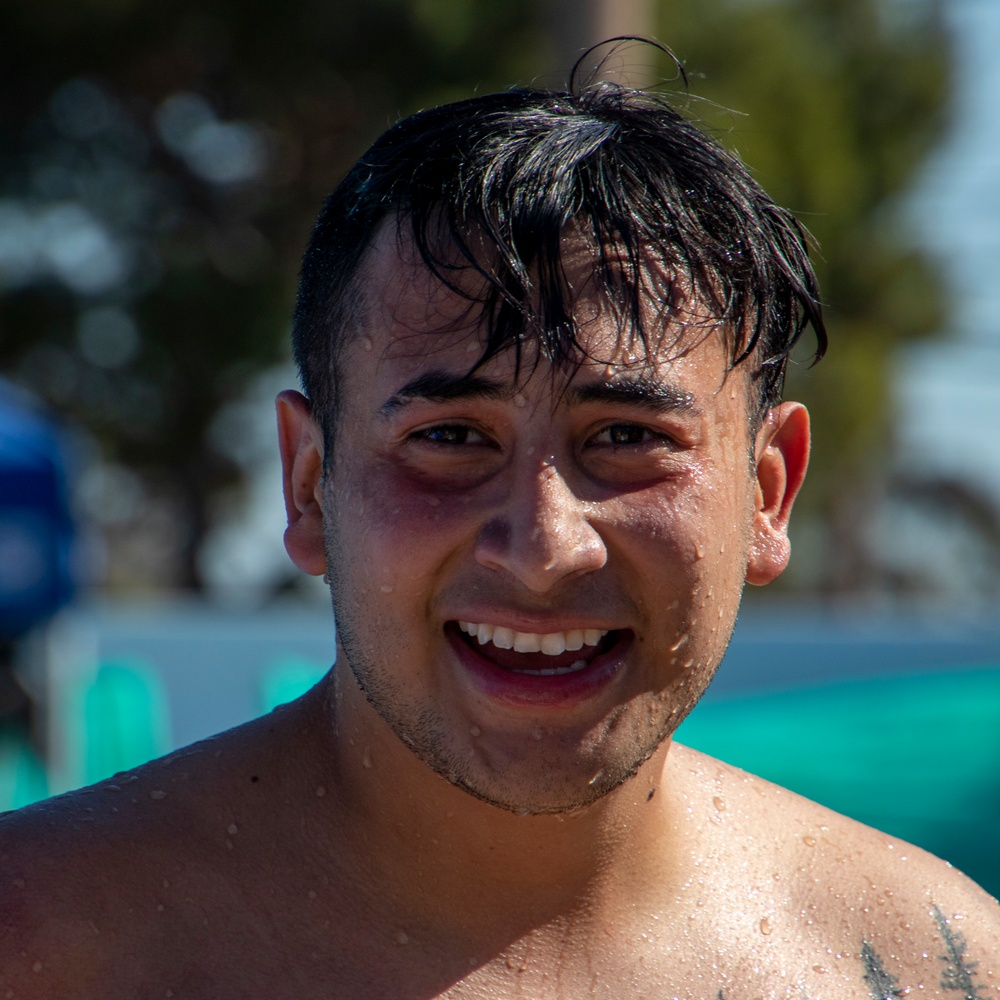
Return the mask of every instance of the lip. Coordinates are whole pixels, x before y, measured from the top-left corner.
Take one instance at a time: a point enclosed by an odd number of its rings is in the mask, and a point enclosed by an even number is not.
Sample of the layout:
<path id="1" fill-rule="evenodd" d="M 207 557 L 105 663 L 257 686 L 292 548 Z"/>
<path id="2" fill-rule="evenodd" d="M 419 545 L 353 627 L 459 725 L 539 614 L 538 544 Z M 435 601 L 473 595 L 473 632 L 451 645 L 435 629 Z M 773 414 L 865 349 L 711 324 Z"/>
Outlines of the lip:
<path id="1" fill-rule="evenodd" d="M 595 657 L 585 668 L 573 673 L 549 675 L 516 672 L 502 668 L 478 652 L 471 643 L 464 641 L 456 620 L 445 624 L 445 635 L 466 676 L 478 692 L 495 702 L 517 707 L 569 709 L 599 694 L 619 673 L 634 639 L 634 633 L 629 629 L 618 630 L 616 640 L 611 648 Z M 564 631 L 564 627 L 548 631 Z M 544 631 L 536 627 L 530 631 Z"/>

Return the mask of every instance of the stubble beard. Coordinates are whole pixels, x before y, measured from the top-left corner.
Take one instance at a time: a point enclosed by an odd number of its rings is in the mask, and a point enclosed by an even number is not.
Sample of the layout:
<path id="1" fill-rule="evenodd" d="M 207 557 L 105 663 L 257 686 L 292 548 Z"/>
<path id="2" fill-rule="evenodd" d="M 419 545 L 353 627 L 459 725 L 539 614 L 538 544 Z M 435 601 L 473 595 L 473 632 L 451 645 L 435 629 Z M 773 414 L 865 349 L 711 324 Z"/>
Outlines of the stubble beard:
<path id="1" fill-rule="evenodd" d="M 345 663 L 370 706 L 406 748 L 437 776 L 482 802 L 518 815 L 558 815 L 582 810 L 603 798 L 630 780 L 674 731 L 698 698 L 686 689 L 683 676 L 675 693 L 681 697 L 682 709 L 672 697 L 663 700 L 659 715 L 647 715 L 643 707 L 643 721 L 635 721 L 641 707 L 626 702 L 602 721 L 596 738 L 597 752 L 587 757 L 597 763 L 562 766 L 563 753 L 555 753 L 555 761 L 547 759 L 546 750 L 559 743 L 559 735 L 549 732 L 538 743 L 527 734 L 519 754 L 494 761 L 477 746 L 466 732 L 456 732 L 434 705 L 422 704 L 403 689 L 403 685 L 393 678 L 379 656 L 378 633 L 370 637 L 356 616 L 349 596 L 343 593 L 336 573 L 329 574 L 340 652 L 336 669 L 343 671 Z"/>

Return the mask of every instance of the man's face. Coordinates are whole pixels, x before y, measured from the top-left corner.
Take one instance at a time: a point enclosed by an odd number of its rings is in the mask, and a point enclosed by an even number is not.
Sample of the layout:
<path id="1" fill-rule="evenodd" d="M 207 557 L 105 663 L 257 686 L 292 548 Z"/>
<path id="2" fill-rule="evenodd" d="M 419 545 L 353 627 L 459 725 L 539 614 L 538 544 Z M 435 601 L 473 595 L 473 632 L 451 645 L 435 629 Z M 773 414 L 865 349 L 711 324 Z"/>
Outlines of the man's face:
<path id="1" fill-rule="evenodd" d="M 622 344 L 617 325 L 580 282 L 576 310 L 591 359 L 569 374 L 529 356 L 518 378 L 507 354 L 467 375 L 483 344 L 466 300 L 442 286 L 385 229 L 362 272 L 368 304 L 362 330 L 343 349 L 341 403 L 334 450 L 322 496 L 327 556 L 338 626 L 339 669 L 351 669 L 383 721 L 434 771 L 479 797 L 518 812 L 556 812 L 589 803 L 623 782 L 669 736 L 701 695 L 725 651 L 760 531 L 761 492 L 751 459 L 747 385 L 742 372 L 729 373 L 722 336 L 691 312 L 688 324 L 672 324 L 647 355 L 638 344 Z"/>

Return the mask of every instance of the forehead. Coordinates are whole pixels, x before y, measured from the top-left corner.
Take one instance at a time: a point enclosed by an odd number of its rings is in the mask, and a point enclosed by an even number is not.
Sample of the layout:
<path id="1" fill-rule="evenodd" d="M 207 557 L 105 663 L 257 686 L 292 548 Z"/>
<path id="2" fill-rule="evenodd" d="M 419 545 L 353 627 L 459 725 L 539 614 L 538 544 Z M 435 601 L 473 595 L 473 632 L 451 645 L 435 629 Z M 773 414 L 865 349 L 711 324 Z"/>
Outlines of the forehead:
<path id="1" fill-rule="evenodd" d="M 558 368 L 549 363 L 541 344 L 553 339 L 524 322 L 490 366 L 509 369 L 512 382 L 541 367 L 552 370 L 553 376 L 573 379 L 580 370 L 606 367 L 639 369 L 681 365 L 693 356 L 710 358 L 718 365 L 721 385 L 728 373 L 728 346 L 722 325 L 681 276 L 657 262 L 652 252 L 642 262 L 639 276 L 642 333 L 638 331 L 626 305 L 618 305 L 597 276 L 598 257 L 592 246 L 569 227 L 563 237 L 559 258 L 564 295 L 573 320 L 572 344 Z M 455 252 L 454 261 L 436 272 L 424 262 L 407 234 L 407 227 L 392 220 L 382 223 L 356 275 L 360 306 L 354 344 L 382 365 L 404 366 L 432 359 L 439 365 L 444 355 L 467 370 L 477 366 L 486 344 L 488 282 L 482 273 Z M 605 260 L 615 254 L 605 250 Z"/>

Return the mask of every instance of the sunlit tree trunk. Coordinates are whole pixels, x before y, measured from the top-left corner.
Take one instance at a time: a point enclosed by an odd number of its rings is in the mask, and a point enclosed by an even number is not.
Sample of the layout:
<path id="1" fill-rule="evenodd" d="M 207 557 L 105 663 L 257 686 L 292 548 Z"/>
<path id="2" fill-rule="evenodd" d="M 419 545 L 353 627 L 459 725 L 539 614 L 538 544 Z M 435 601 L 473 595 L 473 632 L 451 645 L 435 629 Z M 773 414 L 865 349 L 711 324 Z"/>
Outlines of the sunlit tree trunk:
<path id="1" fill-rule="evenodd" d="M 652 36 L 654 29 L 654 0 L 549 0 L 547 20 L 553 72 L 566 74 L 586 49 L 607 39 L 622 35 Z M 619 76 L 636 86 L 641 86 L 650 82 L 652 78 L 647 57 L 636 55 L 630 57 L 627 53 L 610 67 L 611 73 L 603 75 Z"/>

